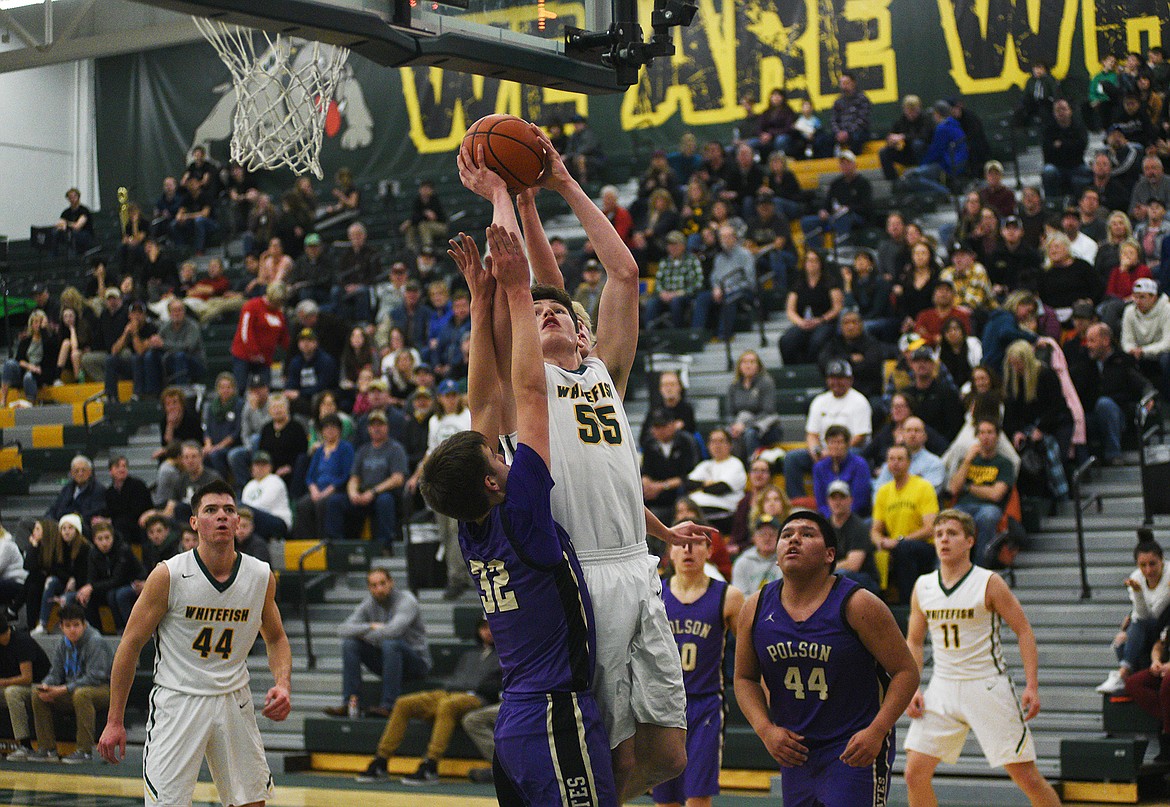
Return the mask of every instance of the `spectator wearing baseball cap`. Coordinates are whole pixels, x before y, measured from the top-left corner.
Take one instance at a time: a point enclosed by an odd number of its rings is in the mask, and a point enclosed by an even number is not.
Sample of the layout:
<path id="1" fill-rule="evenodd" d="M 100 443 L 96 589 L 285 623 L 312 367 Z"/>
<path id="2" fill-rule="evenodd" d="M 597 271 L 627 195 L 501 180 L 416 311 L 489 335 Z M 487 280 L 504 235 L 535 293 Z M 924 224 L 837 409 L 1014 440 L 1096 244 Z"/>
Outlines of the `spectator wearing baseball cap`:
<path id="1" fill-rule="evenodd" d="M 940 273 L 939 280 L 944 283 L 948 282 L 953 285 L 955 304 L 977 315 L 977 320 L 981 320 L 996 303 L 995 293 L 986 268 L 976 258 L 976 251 L 970 246 L 961 242 L 954 245 L 950 254 L 951 264 Z M 971 323 L 967 323 L 968 333 L 972 332 Z"/>
<path id="2" fill-rule="evenodd" d="M 413 495 L 417 490 L 426 458 L 445 440 L 457 433 L 471 429 L 471 413 L 456 381 L 447 379 L 439 384 L 437 406 L 428 422 L 428 441 L 426 454 L 406 483 L 407 492 Z M 458 541 L 458 522 L 447 516 L 436 514 L 436 522 L 445 554 L 448 584 L 444 597 L 450 600 L 456 599 L 471 583 Z"/>
<path id="3" fill-rule="evenodd" d="M 1016 214 L 1016 200 L 1014 192 L 1003 183 L 1004 173 L 1003 165 L 997 160 L 988 160 L 983 167 L 984 184 L 979 188 L 978 194 L 982 206 L 993 210 L 1000 219 Z"/>
<path id="4" fill-rule="evenodd" d="M 956 304 L 956 293 L 954 281 L 941 279 L 935 284 L 932 294 L 932 305 L 920 311 L 915 320 L 914 330 L 932 346 L 937 346 L 941 336 L 943 324 L 951 319 L 958 319 L 968 335 L 972 330 L 970 312 L 965 308 Z"/>
<path id="5" fill-rule="evenodd" d="M 776 554 L 779 531 L 779 523 L 773 516 L 765 514 L 761 516 L 753 526 L 751 536 L 753 546 L 740 553 L 732 568 L 731 584 L 749 596 L 780 577 Z"/>
<path id="6" fill-rule="evenodd" d="M 1120 339 L 1122 351 L 1134 357 L 1143 374 L 1159 387 L 1160 392 L 1165 396 L 1170 392 L 1170 302 L 1164 294 L 1160 294 L 1157 282 L 1149 278 L 1142 278 L 1135 281 L 1132 288 L 1132 301 L 1125 308 L 1122 318 Z"/>
<path id="7" fill-rule="evenodd" d="M 948 442 L 953 441 L 964 421 L 962 404 L 957 391 L 951 382 L 940 377 L 939 364 L 930 348 L 918 348 L 910 357 L 912 383 L 905 391 L 912 409 L 919 417 L 939 431 Z"/>
<path id="8" fill-rule="evenodd" d="M 252 510 L 255 533 L 266 539 L 285 539 L 288 535 L 288 531 L 292 524 L 292 512 L 287 488 L 283 480 L 273 472 L 272 458 L 268 452 L 258 450 L 251 456 L 251 479 L 244 485 L 240 500 L 241 505 L 245 505 Z"/>
<path id="9" fill-rule="evenodd" d="M 304 237 L 304 251 L 295 261 L 286 278 L 292 301 L 312 300 L 319 305 L 327 305 L 330 301 L 332 279 L 335 275 L 335 265 L 319 233 L 311 232 Z"/>
<path id="10" fill-rule="evenodd" d="M 644 312 L 645 326 L 649 329 L 662 327 L 668 322 L 671 327 L 678 328 L 688 327 L 687 313 L 696 295 L 703 287 L 703 271 L 697 255 L 688 251 L 686 247 L 687 238 L 680 230 L 673 230 L 665 236 L 665 255 L 659 259 L 653 292 L 646 298 Z M 664 318 L 668 310 L 670 319 Z"/>
<path id="11" fill-rule="evenodd" d="M 649 414 L 650 434 L 642 443 L 642 482 L 645 504 L 663 523 L 670 523 L 673 519 L 675 503 L 684 490 L 687 477 L 699 462 L 698 448 L 693 437 L 681 430 L 681 422 L 668 410 L 659 406 Z"/>
<path id="12" fill-rule="evenodd" d="M 816 396 L 810 404 L 805 427 L 807 448 L 789 450 L 784 457 L 784 470 L 786 493 L 791 500 L 804 497 L 804 477 L 812 472 L 814 465 L 825 453 L 825 441 L 829 427 L 840 424 L 848 428 L 851 448 L 859 448 L 868 442 L 872 429 L 872 411 L 869 401 L 852 386 L 852 369 L 848 361 L 834 360 L 826 367 L 826 391 Z"/>
<path id="13" fill-rule="evenodd" d="M 838 152 L 838 165 L 840 173 L 830 183 L 824 200 L 816 213 L 801 218 L 800 226 L 808 242 L 812 244 L 814 235 L 832 232 L 838 237 L 846 236 L 855 228 L 864 226 L 873 216 L 873 191 L 871 183 L 858 169 L 856 155 L 846 148 Z"/>
<path id="14" fill-rule="evenodd" d="M 298 351 L 289 362 L 285 370 L 285 395 L 291 402 L 296 413 L 309 416 L 313 397 L 320 392 L 326 390 L 337 390 L 339 383 L 339 367 L 337 359 L 319 347 L 317 334 L 312 328 L 304 327 L 298 332 L 297 345 Z"/>
<path id="15" fill-rule="evenodd" d="M 837 535 L 835 574 L 851 579 L 880 597 L 880 591 L 877 581 L 878 575 L 873 556 L 874 549 L 866 521 L 855 512 L 852 492 L 849 484 L 843 480 L 835 480 L 827 488 L 828 518 Z"/>

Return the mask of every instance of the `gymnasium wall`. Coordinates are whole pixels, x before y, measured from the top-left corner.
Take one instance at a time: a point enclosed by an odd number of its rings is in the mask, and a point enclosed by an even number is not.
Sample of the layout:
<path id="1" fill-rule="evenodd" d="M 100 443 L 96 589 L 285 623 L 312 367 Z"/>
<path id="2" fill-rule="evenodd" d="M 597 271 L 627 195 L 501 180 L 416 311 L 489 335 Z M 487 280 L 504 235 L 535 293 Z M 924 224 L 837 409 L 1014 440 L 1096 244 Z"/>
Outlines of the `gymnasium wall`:
<path id="1" fill-rule="evenodd" d="M 0 74 L 0 99 L 4 100 L 0 119 L 0 233 L 15 240 L 28 238 L 30 225 L 53 224 L 67 204 L 63 194 L 73 185 L 81 191 L 83 203 L 93 206 L 97 195 L 97 163 L 94 144 L 93 61 L 83 61 L 10 73 Z"/>
<path id="2" fill-rule="evenodd" d="M 741 96 L 765 98 L 772 87 L 785 86 L 793 97 L 809 97 L 820 111 L 832 106 L 839 73 L 852 70 L 874 103 L 878 131 L 896 115 L 898 98 L 912 92 L 927 101 L 962 94 L 978 112 L 991 116 L 1011 109 L 1035 59 L 1049 61 L 1071 96 L 1079 96 L 1103 53 L 1146 49 L 1170 34 L 1166 0 L 790 0 L 698 0 L 699 14 L 690 29 L 676 32 L 677 57 L 656 62 L 624 95 L 587 97 L 429 68 L 384 69 L 355 56 L 335 100 L 322 157 L 327 178 L 343 164 L 364 179 L 392 178 L 404 181 L 454 171 L 453 156 L 466 126 L 484 114 L 504 111 L 539 121 L 578 112 L 588 116 L 611 154 L 637 154 L 642 162 L 653 146 L 673 147 L 683 129 L 726 140 L 743 114 Z M 126 185 L 135 199 L 153 200 L 163 176 L 181 170 L 186 150 L 195 141 L 207 143 L 216 158 L 226 159 L 233 99 L 226 70 L 207 46 L 201 44 L 97 60 L 98 150 L 104 202 L 109 204 L 118 185 Z M 550 0 L 545 5 L 565 25 L 581 18 L 581 3 Z M 504 10 L 483 21 L 522 30 L 535 22 Z M 643 14 L 648 18 L 650 0 L 643 0 Z"/>

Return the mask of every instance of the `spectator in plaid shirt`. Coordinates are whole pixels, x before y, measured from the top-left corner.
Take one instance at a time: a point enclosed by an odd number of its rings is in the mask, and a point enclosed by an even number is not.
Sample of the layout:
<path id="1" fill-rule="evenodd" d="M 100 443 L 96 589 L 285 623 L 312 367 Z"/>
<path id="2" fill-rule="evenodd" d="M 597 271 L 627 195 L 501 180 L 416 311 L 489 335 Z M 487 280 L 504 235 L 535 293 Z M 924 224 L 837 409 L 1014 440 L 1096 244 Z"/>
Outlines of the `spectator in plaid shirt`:
<path id="1" fill-rule="evenodd" d="M 835 142 L 839 149 L 861 150 L 870 138 L 872 105 L 867 96 L 858 88 L 855 76 L 847 72 L 841 74 L 839 82 L 841 93 L 833 104 L 831 112 L 831 126 Z"/>
<path id="2" fill-rule="evenodd" d="M 705 327 L 713 304 L 718 304 L 720 308 L 717 337 L 725 342 L 733 335 L 737 303 L 754 293 L 755 283 L 754 258 L 748 250 L 741 245 L 734 227 L 726 224 L 719 228 L 718 234 L 720 247 L 714 258 L 709 288 L 698 293 L 695 302 L 691 328 L 698 330 Z"/>
<path id="3" fill-rule="evenodd" d="M 686 309 L 703 285 L 703 274 L 701 265 L 696 255 L 686 250 L 686 237 L 678 230 L 667 233 L 666 240 L 667 256 L 659 261 L 654 292 L 645 301 L 645 319 L 647 328 L 655 328 L 656 320 L 662 315 L 664 307 L 669 307 L 671 325 L 677 328 L 686 327 Z"/>
<path id="4" fill-rule="evenodd" d="M 954 286 L 957 304 L 965 307 L 973 312 L 996 307 L 996 301 L 990 279 L 986 270 L 975 258 L 975 251 L 968 245 L 960 243 L 952 247 L 951 256 L 952 265 L 943 270 L 940 276 L 940 281 L 950 281 Z"/>

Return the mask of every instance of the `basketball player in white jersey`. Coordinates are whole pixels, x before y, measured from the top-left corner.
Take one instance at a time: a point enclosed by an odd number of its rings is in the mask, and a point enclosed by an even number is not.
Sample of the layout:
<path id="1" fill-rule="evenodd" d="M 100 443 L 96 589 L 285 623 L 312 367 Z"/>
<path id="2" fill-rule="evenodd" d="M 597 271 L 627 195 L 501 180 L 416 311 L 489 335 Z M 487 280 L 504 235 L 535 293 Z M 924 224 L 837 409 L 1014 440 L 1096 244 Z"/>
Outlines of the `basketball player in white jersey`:
<path id="1" fill-rule="evenodd" d="M 159 564 L 151 573 L 129 619 L 113 663 L 109 717 L 98 746 L 101 757 L 114 764 L 125 756 L 124 709 L 141 649 L 153 633 L 156 645 L 154 677 L 143 762 L 146 807 L 183 807 L 190 805 L 201 765 L 205 756 L 221 801 L 225 807 L 262 807 L 272 795 L 273 784 L 255 717 L 246 659 L 259 633 L 264 639 L 275 684 L 267 693 L 262 714 L 273 720 L 285 720 L 290 710 L 291 651 L 275 601 L 275 580 L 267 563 L 235 551 L 235 533 L 239 519 L 232 487 L 216 480 L 193 494 L 191 524 L 200 537 L 197 547 Z"/>
<path id="2" fill-rule="evenodd" d="M 560 194 L 577 216 L 608 275 L 599 305 L 596 342 L 582 360 L 581 349 L 589 345 L 579 326 L 528 190 L 520 197 L 525 240 L 536 281 L 534 300 L 548 384 L 554 515 L 574 541 L 595 606 L 599 630 L 595 690 L 610 738 L 617 788 L 623 799 L 635 797 L 654 784 L 676 777 L 685 766 L 686 700 L 678 651 L 666 617 L 656 559 L 649 555 L 645 540 L 647 533 L 673 544 L 705 539 L 707 534 L 689 524 L 668 528 L 643 507 L 636 439 L 622 404 L 638 338 L 638 266 L 610 222 L 572 177 L 542 131 L 533 127 L 545 146 L 548 161 L 540 185 Z M 520 231 L 512 201 L 502 180 L 489 170 L 476 168 L 466 151 L 457 158 L 462 183 L 494 204 L 493 222 L 515 233 Z M 495 321 L 497 360 L 511 354 L 506 330 Z M 497 372 L 503 380 L 510 377 L 502 365 Z"/>
<path id="3" fill-rule="evenodd" d="M 925 635 L 929 627 L 933 651 L 934 673 L 925 693 L 920 689 L 914 696 L 906 712 L 913 719 L 905 742 L 906 762 L 905 773 L 910 807 L 937 807 L 932 784 L 933 773 L 941 760 L 953 764 L 959 757 L 968 732 L 973 730 L 991 767 L 1002 766 L 1034 806 L 1060 805 L 1059 797 L 1037 769 L 1033 738 L 1025 722 L 1039 714 L 1038 655 L 1034 634 L 1018 600 L 999 575 L 973 564 L 970 556 L 977 532 L 971 515 L 950 508 L 939 513 L 934 524 L 934 544 L 939 561 L 938 571 L 919 577 L 912 593 L 907 642 L 920 670 L 923 664 Z M 1002 620 L 1016 633 L 1027 684 L 1019 702 L 1003 659 L 999 634 Z"/>

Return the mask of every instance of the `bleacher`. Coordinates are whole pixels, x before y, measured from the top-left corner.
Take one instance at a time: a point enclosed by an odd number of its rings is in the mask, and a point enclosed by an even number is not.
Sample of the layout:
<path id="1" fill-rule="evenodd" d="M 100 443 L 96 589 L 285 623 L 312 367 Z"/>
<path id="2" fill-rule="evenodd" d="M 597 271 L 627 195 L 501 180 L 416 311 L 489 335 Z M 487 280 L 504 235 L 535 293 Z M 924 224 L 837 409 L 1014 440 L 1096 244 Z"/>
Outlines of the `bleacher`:
<path id="1" fill-rule="evenodd" d="M 1070 504 L 1031 535 L 1014 573 L 1014 588 L 1034 626 L 1039 644 L 1043 710 L 1032 724 L 1043 774 L 1059 778 L 1061 739 L 1092 739 L 1103 734 L 1103 699 L 1092 690 L 1114 663 L 1108 644 L 1129 605 L 1120 582 L 1132 567 L 1130 552 L 1140 500 L 1134 495 L 1137 469 L 1132 465 L 1095 471 L 1084 492 L 1102 496 L 1103 513 L 1087 512 L 1084 517 L 1093 599 L 1081 601 Z M 378 719 L 348 720 L 322 717 L 320 709 L 340 702 L 341 652 L 334 629 L 365 593 L 364 573 L 325 556 L 312 562 L 302 576 L 296 566 L 303 547 L 290 543 L 275 554 L 281 570 L 281 603 L 294 656 L 293 713 L 283 724 L 260 720 L 267 750 L 283 759 L 283 770 L 304 767 L 329 771 L 357 771 L 363 769 L 385 722 Z M 152 481 L 155 467 L 149 453 L 157 446 L 157 404 L 130 400 L 129 382 L 122 382 L 118 401 L 88 400 L 100 391 L 100 385 L 84 384 L 47 388 L 41 406 L 0 410 L 0 470 L 23 468 L 29 488 L 0 502 L 8 520 L 40 515 L 56 496 L 74 453 L 93 456 L 101 479 L 106 455 L 114 450 L 127 454 L 133 474 Z M 685 364 L 691 400 L 703 432 L 723 423 L 728 379 L 725 354 L 757 349 L 777 384 L 784 439 L 801 441 L 808 401 L 823 388 L 816 367 L 781 367 L 775 344 L 787 323 L 773 310 L 764 327 L 766 347 L 760 348 L 758 334 L 741 331 L 725 349 L 687 331 L 642 334 L 636 374 L 626 399 L 631 422 L 640 425 L 648 407 L 647 385 L 652 369 Z M 435 669 L 418 687 L 435 685 L 473 640 L 478 604 L 472 593 L 455 604 L 442 601 L 437 590 L 423 590 L 419 595 L 432 641 Z M 769 789 L 777 769 L 736 707 L 730 687 L 723 781 L 726 787 Z M 998 803 L 1019 803 L 1019 795 L 998 770 L 989 770 L 972 739 L 956 766 L 943 766 L 937 788 L 942 800 L 992 792 Z M 56 293 L 64 284 L 77 282 L 78 260 L 52 258 L 21 242 L 12 244 L 11 294 L 25 293 L 36 280 L 47 280 Z M 387 258 L 402 249 L 395 223 L 410 211 L 410 194 L 383 193 L 367 185 L 365 220 Z M 452 215 L 452 230 L 476 232 L 490 219 L 490 207 L 466 193 L 452 176 L 440 180 L 439 192 Z M 235 321 L 225 320 L 205 325 L 209 380 L 229 366 L 228 353 Z M 429 728 L 414 724 L 390 771 L 411 772 L 422 754 Z M 460 776 L 470 767 L 483 764 L 459 729 L 441 773 Z M 796 164 L 803 188 L 825 183 L 837 169 L 834 160 Z M 259 705 L 272 681 L 262 652 L 249 657 L 253 693 Z M 542 193 L 550 234 L 572 226 L 556 218 L 564 206 Z M 403 585 L 410 575 L 404 558 L 377 559 Z M 1015 643 L 1008 638 L 1005 651 L 1018 681 L 1023 679 Z M 867 175 L 877 171 L 876 145 L 859 155 Z M 1121 706 L 1129 728 L 1149 732 L 1151 728 Z M 1160 539 L 1170 539 L 1170 521 L 1156 521 Z M 145 740 L 142 724 L 131 727 L 131 742 Z M 307 668 L 309 636 L 317 665 Z M 306 597 L 302 587 L 312 580 L 320 584 Z M 901 719 L 898 734 L 904 739 L 907 720 Z M 308 610 L 309 635 L 300 609 Z"/>

